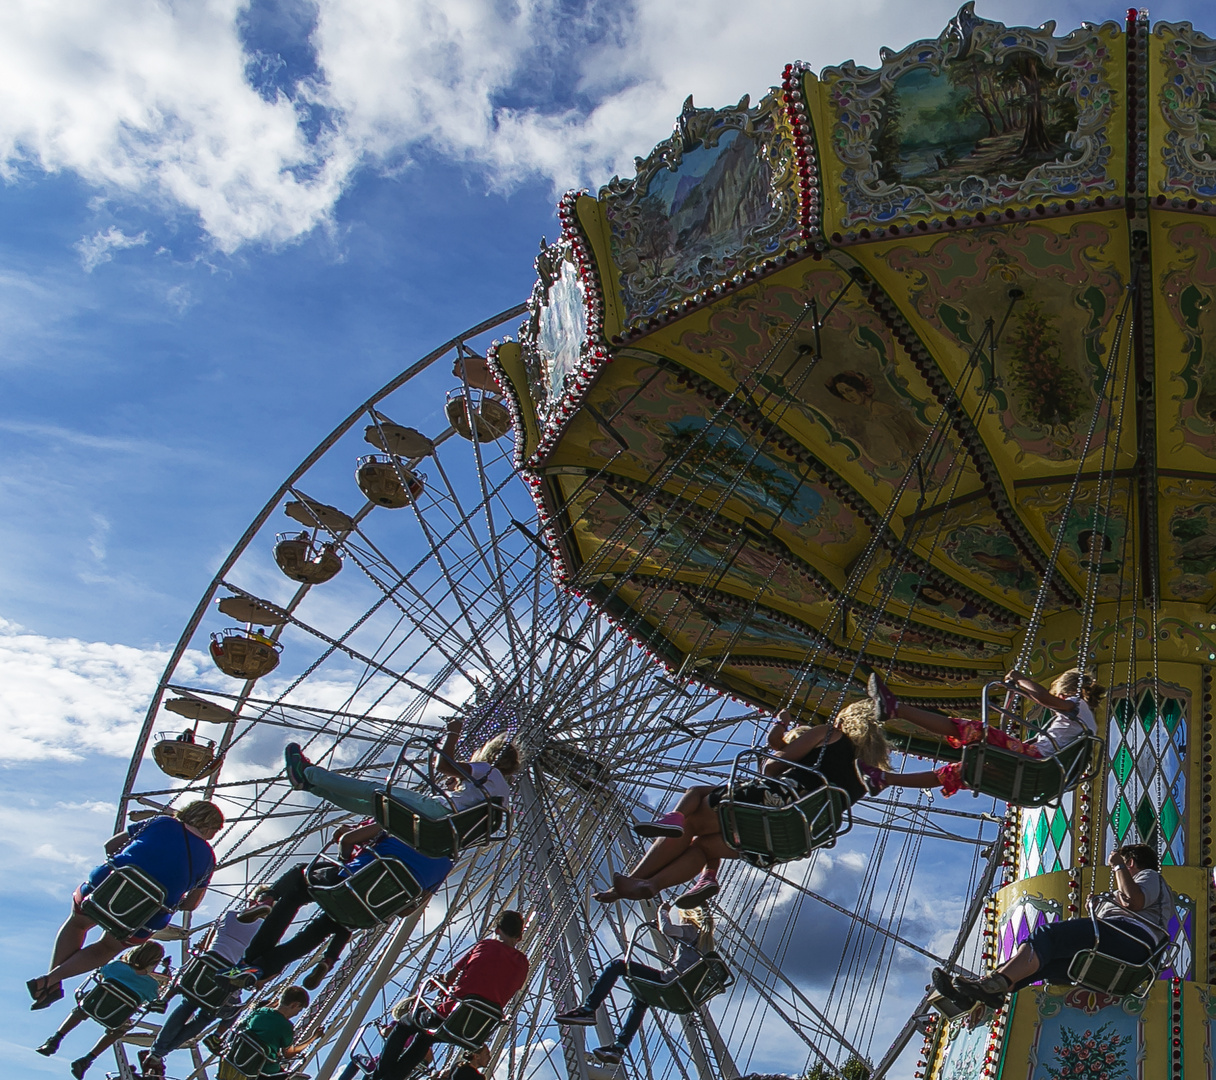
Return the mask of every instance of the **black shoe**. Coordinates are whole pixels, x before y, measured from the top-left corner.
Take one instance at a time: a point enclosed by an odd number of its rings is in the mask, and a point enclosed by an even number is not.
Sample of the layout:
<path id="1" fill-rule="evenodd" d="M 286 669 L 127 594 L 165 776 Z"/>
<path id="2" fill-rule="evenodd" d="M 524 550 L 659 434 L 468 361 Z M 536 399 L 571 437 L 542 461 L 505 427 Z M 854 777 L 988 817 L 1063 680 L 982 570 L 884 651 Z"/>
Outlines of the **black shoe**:
<path id="1" fill-rule="evenodd" d="M 969 1011 L 975 1005 L 975 1000 L 960 993 L 950 975 L 940 968 L 933 968 L 931 975 L 931 980 L 934 990 L 948 1003 L 952 1005 L 961 1012 Z"/>
<path id="2" fill-rule="evenodd" d="M 36 1048 L 36 1052 L 47 1057 L 52 1056 L 57 1053 L 60 1046 L 60 1039 L 56 1036 L 52 1036 L 45 1041 L 42 1045 Z"/>
<path id="3" fill-rule="evenodd" d="M 975 1003 L 981 1003 L 994 1009 L 1003 1006 L 1009 991 L 1009 982 L 1005 977 L 995 973 L 982 979 L 973 979 L 963 976 L 956 976 L 953 981 L 955 997 Z"/>
<path id="4" fill-rule="evenodd" d="M 596 1018 L 596 1010 L 583 1007 L 556 1014 L 555 1020 L 559 1025 L 572 1026 L 590 1026 L 595 1024 Z"/>
<path id="5" fill-rule="evenodd" d="M 86 1056 L 77 1059 L 71 1063 L 70 1070 L 73 1076 L 78 1080 L 82 1080 L 85 1074 L 92 1064 L 94 1060 L 92 1057 Z"/>

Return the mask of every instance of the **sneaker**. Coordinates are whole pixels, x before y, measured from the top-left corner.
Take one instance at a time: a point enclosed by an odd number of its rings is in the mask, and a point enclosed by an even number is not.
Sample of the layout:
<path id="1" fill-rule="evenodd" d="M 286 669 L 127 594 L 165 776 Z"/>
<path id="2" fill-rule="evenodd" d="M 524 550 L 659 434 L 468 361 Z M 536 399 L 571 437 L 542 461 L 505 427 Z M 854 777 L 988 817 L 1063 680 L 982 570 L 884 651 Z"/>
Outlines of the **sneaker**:
<path id="1" fill-rule="evenodd" d="M 271 904 L 258 904 L 250 907 L 245 910 L 238 913 L 236 917 L 238 922 L 244 924 L 248 924 L 265 918 L 272 912 L 273 908 Z"/>
<path id="2" fill-rule="evenodd" d="M 325 960 L 321 960 L 315 964 L 302 981 L 303 988 L 309 991 L 313 991 L 317 989 L 331 969 L 331 964 Z"/>
<path id="3" fill-rule="evenodd" d="M 717 894 L 721 890 L 715 873 L 705 869 L 689 889 L 683 894 L 674 900 L 674 905 L 683 910 L 699 907 L 705 902 Z"/>
<path id="4" fill-rule="evenodd" d="M 70 1070 L 73 1076 L 78 1080 L 82 1080 L 85 1074 L 92 1064 L 94 1060 L 92 1057 L 86 1056 L 77 1059 L 72 1062 L 70 1066 Z"/>
<path id="5" fill-rule="evenodd" d="M 634 824 L 634 831 L 640 838 L 673 838 L 682 836 L 684 831 L 684 814 L 677 812 L 671 812 L 648 822 Z"/>
<path id="6" fill-rule="evenodd" d="M 60 1038 L 57 1036 L 51 1036 L 40 1046 L 36 1048 L 36 1052 L 47 1057 L 52 1056 L 57 1053 L 60 1046 Z"/>
<path id="7" fill-rule="evenodd" d="M 287 778 L 292 788 L 296 790 L 310 791 L 312 786 L 305 775 L 304 770 L 312 764 L 305 756 L 299 744 L 293 742 L 286 745 L 284 752 Z"/>
<path id="8" fill-rule="evenodd" d="M 202 1041 L 202 1043 L 206 1050 L 215 1055 L 220 1055 L 223 1051 L 223 1041 L 220 1035 L 214 1033 L 205 1037 Z"/>
<path id="9" fill-rule="evenodd" d="M 933 988 L 946 1002 L 962 1012 L 969 1011 L 975 1003 L 957 991 L 950 975 L 943 968 L 934 968 L 931 973 L 931 980 Z"/>
<path id="10" fill-rule="evenodd" d="M 869 677 L 867 685 L 867 694 L 875 705 L 877 723 L 882 723 L 894 717 L 898 709 L 899 702 L 886 686 L 878 672 L 873 672 Z"/>
<path id="11" fill-rule="evenodd" d="M 1001 1008 L 1010 990 L 1010 983 L 1004 976 L 994 973 L 982 979 L 973 979 L 958 975 L 953 979 L 954 997 L 972 1004 L 978 1002 L 993 1008 Z"/>
<path id="12" fill-rule="evenodd" d="M 574 1009 L 556 1014 L 555 1020 L 559 1025 L 572 1026 L 589 1026 L 594 1025 L 596 1018 L 596 1010 L 581 1006 Z"/>
<path id="13" fill-rule="evenodd" d="M 597 1047 L 592 1052 L 593 1056 L 599 1061 L 606 1064 L 620 1064 L 623 1059 L 626 1048 L 617 1042 L 609 1045 Z"/>
<path id="14" fill-rule="evenodd" d="M 859 762 L 857 768 L 863 784 L 869 797 L 876 796 L 886 789 L 888 782 L 884 770 Z"/>
<path id="15" fill-rule="evenodd" d="M 218 978 L 226 981 L 236 989 L 251 989 L 262 977 L 262 972 L 257 967 L 235 967 L 229 971 L 218 974 Z"/>

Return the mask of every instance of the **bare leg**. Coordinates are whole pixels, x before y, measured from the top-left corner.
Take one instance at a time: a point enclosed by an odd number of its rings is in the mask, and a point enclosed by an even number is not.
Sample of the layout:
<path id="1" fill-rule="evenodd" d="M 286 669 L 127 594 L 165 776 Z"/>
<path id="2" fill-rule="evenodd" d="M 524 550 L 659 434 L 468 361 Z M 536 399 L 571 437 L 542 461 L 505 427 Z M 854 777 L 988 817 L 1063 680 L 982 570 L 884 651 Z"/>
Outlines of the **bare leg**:
<path id="1" fill-rule="evenodd" d="M 70 977 L 97 969 L 119 955 L 125 944 L 107 933 L 100 940 L 77 951 L 64 961 L 56 966 L 44 977 L 48 984 L 54 984 Z"/>
<path id="2" fill-rule="evenodd" d="M 75 1007 L 69 1014 L 61 1024 L 55 1034 L 56 1039 L 61 1039 L 73 1030 L 86 1019 L 85 1013 L 79 1007 Z"/>
<path id="3" fill-rule="evenodd" d="M 695 836 L 719 830 L 716 815 L 708 806 L 708 794 L 715 789 L 709 786 L 692 786 L 683 793 L 674 810 L 685 816 L 685 830 L 683 836 L 663 838 L 652 843 L 646 854 L 627 876 L 631 878 L 647 878 L 686 853 Z"/>
<path id="4" fill-rule="evenodd" d="M 638 885 L 648 890 L 651 897 L 666 888 L 693 880 L 705 867 L 707 862 L 705 852 L 697 845 L 693 845 L 680 857 L 660 870 L 650 878 L 638 881 Z"/>
<path id="5" fill-rule="evenodd" d="M 932 733 L 945 737 L 957 736 L 957 730 L 954 724 L 949 718 L 900 702 L 894 712 L 894 716 L 907 721 Z"/>
<path id="6" fill-rule="evenodd" d="M 51 963 L 52 968 L 57 967 L 75 953 L 82 949 L 88 932 L 95 924 L 83 916 L 73 911 L 58 932 L 54 945 Z"/>
<path id="7" fill-rule="evenodd" d="M 996 974 L 1004 976 L 1012 985 L 1035 974 L 1040 969 L 1040 962 L 1032 947 L 1024 942 L 1010 959 L 996 970 Z"/>

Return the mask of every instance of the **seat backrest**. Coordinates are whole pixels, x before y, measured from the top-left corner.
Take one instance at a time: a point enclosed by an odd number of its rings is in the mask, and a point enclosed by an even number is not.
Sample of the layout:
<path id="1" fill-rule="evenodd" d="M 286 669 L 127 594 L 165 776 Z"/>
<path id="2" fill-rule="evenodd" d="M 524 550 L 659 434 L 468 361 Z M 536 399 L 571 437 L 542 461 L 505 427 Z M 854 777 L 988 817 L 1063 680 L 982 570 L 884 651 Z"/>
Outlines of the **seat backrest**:
<path id="1" fill-rule="evenodd" d="M 1132 964 L 1092 949 L 1078 952 L 1069 964 L 1068 979 L 1075 984 L 1098 992 L 1119 996 L 1144 997 L 1157 978 L 1157 968 L 1151 964 Z"/>
<path id="2" fill-rule="evenodd" d="M 436 1032 L 436 1041 L 449 1042 L 474 1050 L 485 1043 L 493 1030 L 503 1022 L 502 1010 L 490 1002 L 469 998 L 461 999 Z"/>
<path id="3" fill-rule="evenodd" d="M 432 858 L 455 858 L 462 848 L 487 842 L 503 825 L 507 812 L 499 805 L 480 802 L 455 813 L 432 819 L 418 813 L 403 802 L 393 799 L 390 793 L 378 793 L 376 801 L 376 820 L 391 834 L 425 856 Z"/>
<path id="4" fill-rule="evenodd" d="M 112 869 L 110 874 L 84 898 L 81 904 L 81 912 L 105 930 L 121 940 L 129 937 L 165 909 L 165 890 L 161 883 L 141 868 L 129 864 Z"/>
<path id="5" fill-rule="evenodd" d="M 1074 787 L 1086 775 L 1097 737 L 1088 736 L 1071 741 L 1055 755 L 1039 759 L 982 743 L 965 746 L 961 758 L 961 775 L 966 786 L 974 791 L 993 796 L 1013 805 L 1035 807 L 1058 801 L 1064 793 Z"/>
<path id="6" fill-rule="evenodd" d="M 626 982 L 634 996 L 652 1007 L 678 1014 L 684 1014 L 694 1011 L 725 990 L 733 980 L 725 963 L 717 953 L 709 953 L 670 981 L 665 982 L 626 974 Z"/>
<path id="7" fill-rule="evenodd" d="M 366 929 L 388 920 L 404 912 L 422 896 L 423 890 L 408 868 L 398 859 L 381 857 L 374 859 L 346 878 L 331 886 L 311 886 L 310 890 L 319 907 L 348 929 Z"/>
<path id="8" fill-rule="evenodd" d="M 219 1008 L 232 993 L 232 988 L 228 983 L 217 980 L 216 975 L 231 968 L 231 963 L 215 953 L 208 952 L 191 957 L 181 970 L 178 977 L 178 988 L 183 996 L 208 1009 Z"/>
<path id="9" fill-rule="evenodd" d="M 140 1006 L 141 1001 L 131 990 L 116 981 L 102 979 L 78 1000 L 78 1007 L 89 1017 L 108 1029 L 112 1029 L 126 1022 Z"/>
<path id="10" fill-rule="evenodd" d="M 241 1031 L 234 1036 L 221 1059 L 218 1073 L 221 1080 L 256 1080 L 268 1063 L 269 1055 L 264 1045 L 247 1032 Z"/>
<path id="11" fill-rule="evenodd" d="M 847 796 L 838 789 L 825 786 L 785 806 L 771 807 L 724 798 L 719 805 L 719 815 L 723 836 L 727 843 L 759 866 L 805 858 L 813 849 L 832 846 L 851 821 Z"/>

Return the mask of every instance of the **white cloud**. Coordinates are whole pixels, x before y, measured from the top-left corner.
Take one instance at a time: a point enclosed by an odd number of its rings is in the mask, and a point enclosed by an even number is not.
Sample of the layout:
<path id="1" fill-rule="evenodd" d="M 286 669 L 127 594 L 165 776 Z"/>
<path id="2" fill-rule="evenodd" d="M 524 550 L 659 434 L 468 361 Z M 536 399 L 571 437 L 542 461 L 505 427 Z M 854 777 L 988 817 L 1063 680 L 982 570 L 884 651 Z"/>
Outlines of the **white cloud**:
<path id="1" fill-rule="evenodd" d="M 50 638 L 24 632 L 18 625 L 0 618 L 0 761 L 13 762 L 45 759 L 72 760 L 94 752 L 119 758 L 129 755 L 145 711 L 167 658 L 168 652 L 66 638 Z"/>
<path id="2" fill-rule="evenodd" d="M 863 63 L 876 63 L 878 48 L 936 35 L 954 13 L 956 0 L 934 0 L 922 5 L 870 0 L 841 5 L 822 0 L 771 0 L 757 7 L 712 0 L 689 6 L 662 0 L 587 0 L 580 6 L 549 0 L 503 5 L 491 0 L 315 0 L 300 0 L 297 17 L 317 16 L 310 38 L 316 65 L 286 93 L 264 89 L 283 59 L 244 50 L 239 29 L 249 10 L 246 0 L 207 0 L 174 6 L 151 0 L 99 5 L 88 0 L 9 0 L 0 23 L 0 166 L 11 177 L 23 169 L 69 170 L 119 200 L 133 196 L 196 215 L 219 248 L 230 251 L 247 242 L 285 243 L 329 222 L 335 203 L 360 167 L 398 168 L 424 146 L 481 169 L 491 186 L 507 188 L 525 178 L 543 177 L 559 187 L 601 183 L 614 172 L 632 173 L 632 159 L 666 136 L 687 93 L 703 105 L 728 105 L 747 92 L 756 100 L 779 79 L 784 62 L 801 57 L 820 67 L 856 56 Z M 138 238 L 114 229 L 81 242 L 82 261 L 89 270 Z M 985 14 L 1017 23 L 1047 16 L 1047 3 L 985 5 Z"/>
<path id="3" fill-rule="evenodd" d="M 116 227 L 112 226 L 104 232 L 99 231 L 91 237 L 84 237 L 74 245 L 80 256 L 83 269 L 89 274 L 98 266 L 112 260 L 114 251 L 145 245 L 148 241 L 145 231 L 133 236 L 128 236 Z"/>

